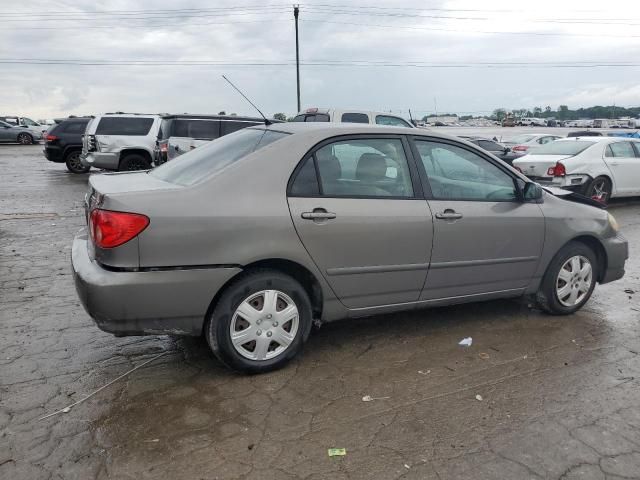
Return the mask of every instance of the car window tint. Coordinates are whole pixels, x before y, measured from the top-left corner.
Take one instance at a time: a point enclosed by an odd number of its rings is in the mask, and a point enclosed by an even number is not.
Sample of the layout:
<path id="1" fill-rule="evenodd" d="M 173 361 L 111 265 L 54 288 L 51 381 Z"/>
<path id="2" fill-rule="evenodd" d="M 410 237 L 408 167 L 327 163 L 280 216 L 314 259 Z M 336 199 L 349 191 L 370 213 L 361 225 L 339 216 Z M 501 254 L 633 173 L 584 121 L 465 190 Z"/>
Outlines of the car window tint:
<path id="1" fill-rule="evenodd" d="M 498 151 L 503 150 L 500 146 L 493 142 L 484 140 L 480 140 L 479 142 L 478 140 L 478 145 L 482 148 L 488 151 Z"/>
<path id="2" fill-rule="evenodd" d="M 618 142 L 610 144 L 611 151 L 612 151 L 613 157 L 631 158 L 635 157 L 635 153 L 632 146 L 631 142 Z"/>
<path id="3" fill-rule="evenodd" d="M 302 168 L 298 171 L 290 190 L 290 195 L 295 196 L 316 196 L 320 194 L 319 186 L 314 163 L 314 157 L 312 156 L 306 160 Z"/>
<path id="4" fill-rule="evenodd" d="M 341 117 L 341 122 L 348 123 L 369 123 L 369 118 L 367 114 L 361 113 L 343 113 Z"/>
<path id="5" fill-rule="evenodd" d="M 230 121 L 221 121 L 221 136 L 226 135 L 250 126 L 254 126 L 259 124 L 258 122 Z"/>
<path id="6" fill-rule="evenodd" d="M 192 150 L 152 170 L 149 174 L 162 180 L 180 185 L 192 185 L 220 171 L 229 165 L 239 160 L 253 152 L 289 135 L 285 133 L 260 129 L 244 129 L 229 135 L 224 136 L 212 141 L 207 144 Z"/>
<path id="7" fill-rule="evenodd" d="M 320 185 L 321 193 L 326 196 L 367 197 L 413 197 L 413 191 L 409 170 L 402 143 L 400 139 L 378 139 L 357 139 L 340 141 L 326 145 L 316 151 L 315 156 L 320 177 Z"/>
<path id="8" fill-rule="evenodd" d="M 84 133 L 87 123 L 85 122 L 70 122 L 66 124 L 65 123 L 64 130 L 62 130 L 66 133 Z"/>
<path id="9" fill-rule="evenodd" d="M 219 137 L 219 126 L 220 122 L 213 120 L 190 120 L 188 123 L 188 136 L 192 138 L 200 139 L 204 139 L 211 140 Z"/>
<path id="10" fill-rule="evenodd" d="M 428 177 L 428 181 L 434 198 L 446 200 L 503 201 L 514 201 L 517 197 L 516 190 L 512 177 L 492 163 L 473 152 L 450 144 L 428 141 L 416 140 L 415 143 Z"/>
<path id="11" fill-rule="evenodd" d="M 118 117 L 102 117 L 96 129 L 96 135 L 115 135 L 138 136 L 144 136 L 148 134 L 153 124 L 154 118 Z"/>
<path id="12" fill-rule="evenodd" d="M 407 122 L 400 118 L 392 116 L 382 115 L 376 115 L 376 124 L 380 125 L 395 126 L 407 127 L 412 128 Z"/>

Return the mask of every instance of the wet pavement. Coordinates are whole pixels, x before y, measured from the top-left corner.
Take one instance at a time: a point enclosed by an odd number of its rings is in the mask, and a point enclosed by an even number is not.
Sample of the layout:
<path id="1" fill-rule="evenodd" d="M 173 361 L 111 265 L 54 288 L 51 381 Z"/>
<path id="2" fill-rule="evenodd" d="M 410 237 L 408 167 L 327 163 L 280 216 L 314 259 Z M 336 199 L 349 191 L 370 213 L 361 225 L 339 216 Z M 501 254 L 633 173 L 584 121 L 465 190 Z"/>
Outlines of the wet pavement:
<path id="1" fill-rule="evenodd" d="M 630 242 L 631 256 L 624 280 L 598 287 L 591 301 L 579 313 L 568 317 L 549 317 L 516 300 L 442 308 L 331 324 L 313 332 L 303 355 L 281 371 L 259 376 L 241 376 L 226 370 L 213 358 L 203 340 L 172 337 L 114 337 L 97 329 L 79 304 L 73 286 L 69 262 L 72 236 L 83 224 L 82 200 L 88 176 L 68 174 L 64 166 L 44 161 L 40 146 L 0 146 L 0 479 L 292 479 L 640 479 L 640 200 L 617 202 L 611 209 Z M 79 400 L 125 372 L 165 351 L 163 356 L 118 381 L 65 413 L 39 419 Z M 346 448 L 346 456 L 328 457 L 327 448 Z M 474 339 L 471 348 L 457 346 L 467 335 Z"/>

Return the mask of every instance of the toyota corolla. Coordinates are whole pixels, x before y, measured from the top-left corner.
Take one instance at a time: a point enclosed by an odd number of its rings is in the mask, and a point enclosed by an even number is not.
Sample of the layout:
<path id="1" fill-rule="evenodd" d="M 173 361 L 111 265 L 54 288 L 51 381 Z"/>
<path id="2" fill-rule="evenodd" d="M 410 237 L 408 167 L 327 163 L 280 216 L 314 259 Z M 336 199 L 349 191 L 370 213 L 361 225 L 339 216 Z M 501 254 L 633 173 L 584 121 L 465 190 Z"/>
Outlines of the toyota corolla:
<path id="1" fill-rule="evenodd" d="M 613 217 L 601 208 L 560 198 L 569 192 L 549 193 L 487 152 L 459 138 L 414 129 L 345 124 L 295 123 L 251 127 L 214 141 L 150 171 L 93 175 L 86 199 L 87 229 L 74 238 L 72 261 L 77 290 L 86 309 L 100 328 L 116 335 L 178 334 L 204 336 L 217 357 L 231 368 L 246 372 L 261 372 L 278 368 L 299 353 L 311 330 L 312 323 L 434 306 L 530 295 L 542 309 L 552 314 L 571 314 L 586 304 L 596 285 L 622 278 L 628 249 Z"/>

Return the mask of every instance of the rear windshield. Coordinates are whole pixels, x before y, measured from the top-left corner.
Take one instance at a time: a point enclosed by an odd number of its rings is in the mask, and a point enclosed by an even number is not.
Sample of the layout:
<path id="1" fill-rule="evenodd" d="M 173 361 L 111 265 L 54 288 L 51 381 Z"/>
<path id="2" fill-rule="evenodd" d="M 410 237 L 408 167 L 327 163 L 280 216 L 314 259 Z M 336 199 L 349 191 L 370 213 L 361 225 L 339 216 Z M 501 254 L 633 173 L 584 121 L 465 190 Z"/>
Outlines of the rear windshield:
<path id="1" fill-rule="evenodd" d="M 185 186 L 192 185 L 214 174 L 251 153 L 272 143 L 290 134 L 270 130 L 249 128 L 240 130 L 236 132 L 220 138 L 180 156 L 152 170 L 149 174 L 164 181 Z"/>
<path id="2" fill-rule="evenodd" d="M 558 141 L 547 143 L 536 149 L 531 151 L 530 155 L 577 155 L 589 147 L 595 144 L 595 142 L 575 140 L 577 141 Z"/>
<path id="3" fill-rule="evenodd" d="M 154 120 L 153 118 L 119 117 L 103 117 L 100 121 L 97 127 L 96 132 L 97 135 L 117 135 L 140 136 L 144 136 L 148 134 L 150 130 Z"/>
<path id="4" fill-rule="evenodd" d="M 330 120 L 329 115 L 327 114 L 315 113 L 317 114 L 301 114 L 294 117 L 293 122 L 329 122 Z"/>
<path id="5" fill-rule="evenodd" d="M 535 138 L 535 135 L 525 134 L 521 135 L 519 135 L 510 139 L 508 143 L 515 143 L 519 144 L 521 143 L 525 143 Z"/>

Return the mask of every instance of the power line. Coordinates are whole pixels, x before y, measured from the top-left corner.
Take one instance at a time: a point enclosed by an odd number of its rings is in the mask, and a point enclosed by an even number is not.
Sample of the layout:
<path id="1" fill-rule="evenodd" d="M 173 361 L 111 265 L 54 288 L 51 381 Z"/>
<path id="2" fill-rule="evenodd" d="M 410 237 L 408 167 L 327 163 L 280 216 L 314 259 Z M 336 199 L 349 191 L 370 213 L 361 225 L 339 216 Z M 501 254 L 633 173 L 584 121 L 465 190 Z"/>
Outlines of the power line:
<path id="1" fill-rule="evenodd" d="M 310 23 L 322 23 L 344 25 L 361 26 L 382 28 L 403 29 L 415 30 L 429 32 L 438 32 L 442 31 L 447 32 L 459 32 L 471 34 L 517 35 L 534 36 L 549 36 L 572 37 L 594 37 L 594 33 L 584 33 L 586 34 L 574 33 L 546 32 L 537 32 L 491 31 L 485 31 L 462 29 L 458 29 L 435 27 L 430 26 L 426 27 L 399 25 L 376 24 L 353 22 L 347 22 L 328 20 L 301 20 L 301 22 Z M 616 38 L 640 38 L 640 35 L 626 35 L 604 34 L 597 34 L 597 37 Z"/>

